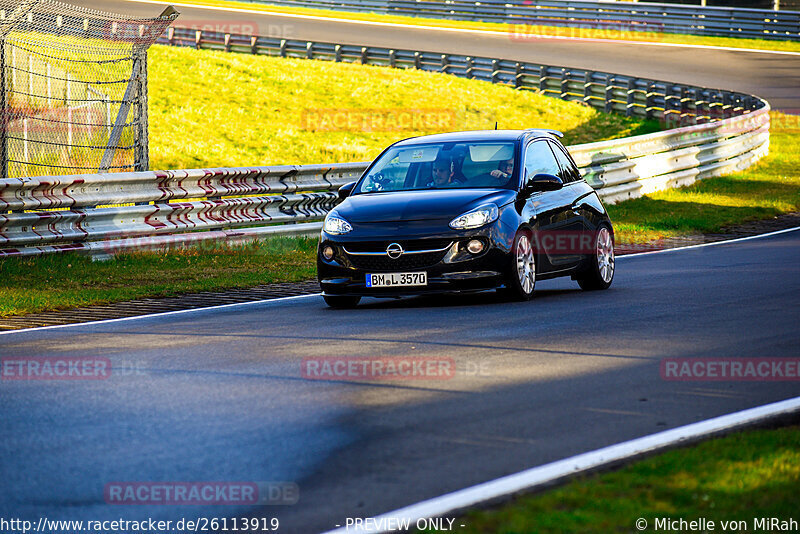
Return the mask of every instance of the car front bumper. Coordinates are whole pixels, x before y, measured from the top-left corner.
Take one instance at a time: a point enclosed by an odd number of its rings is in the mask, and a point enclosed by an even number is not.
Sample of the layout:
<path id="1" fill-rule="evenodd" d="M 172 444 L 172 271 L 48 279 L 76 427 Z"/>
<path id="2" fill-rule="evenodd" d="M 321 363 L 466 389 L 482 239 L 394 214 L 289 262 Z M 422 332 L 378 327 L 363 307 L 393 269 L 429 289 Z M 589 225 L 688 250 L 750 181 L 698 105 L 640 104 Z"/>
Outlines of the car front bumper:
<path id="1" fill-rule="evenodd" d="M 318 279 L 325 295 L 342 295 L 387 297 L 448 292 L 475 291 L 490 289 L 503 285 L 510 265 L 510 250 L 513 243 L 513 232 L 498 222 L 483 228 L 459 232 L 445 227 L 423 233 L 415 231 L 409 224 L 402 233 L 397 227 L 383 228 L 379 225 L 363 225 L 368 227 L 339 237 L 322 232 L 317 258 Z M 366 287 L 366 275 L 370 273 L 415 272 L 427 272 L 427 286 Z M 407 252 L 393 260 L 384 252 L 391 243 L 399 243 Z M 473 238 L 484 242 L 484 250 L 478 254 L 471 254 L 465 247 Z M 322 249 L 329 245 L 336 251 L 333 260 L 326 260 L 322 254 Z M 437 252 L 413 254 L 421 250 L 436 250 Z"/>

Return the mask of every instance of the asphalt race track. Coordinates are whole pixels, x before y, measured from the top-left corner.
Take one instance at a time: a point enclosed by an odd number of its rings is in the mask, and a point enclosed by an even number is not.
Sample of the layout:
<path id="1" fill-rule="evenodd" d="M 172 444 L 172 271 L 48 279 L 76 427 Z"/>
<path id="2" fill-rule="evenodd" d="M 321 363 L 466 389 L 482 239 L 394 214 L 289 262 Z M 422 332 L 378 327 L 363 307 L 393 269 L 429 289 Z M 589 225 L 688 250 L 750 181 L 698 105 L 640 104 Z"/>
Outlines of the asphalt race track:
<path id="1" fill-rule="evenodd" d="M 796 357 L 799 343 L 800 230 L 761 239 L 619 259 L 616 281 L 609 291 L 586 293 L 567 279 L 539 283 L 535 300 L 525 303 L 503 302 L 494 293 L 385 301 L 370 300 L 355 310 L 333 311 L 317 296 L 116 322 L 2 334 L 0 350 L 4 358 L 39 356 L 107 356 L 114 368 L 127 367 L 104 381 L 2 381 L 0 387 L 3 416 L 0 420 L 0 516 L 71 519 L 207 517 L 249 513 L 281 519 L 281 532 L 317 532 L 343 523 L 346 517 L 374 515 L 527 468 L 625 440 L 800 394 L 797 382 L 687 382 L 662 380 L 659 363 L 665 357 Z M 104 504 L 103 487 L 110 482 L 141 481 L 295 481 L 301 496 L 298 504 L 243 511 L 229 507 L 112 506 Z M 302 378 L 303 357 L 451 357 L 458 372 L 449 379 L 382 381 L 322 381 Z"/>
<path id="2" fill-rule="evenodd" d="M 716 49 L 653 46 L 609 41 L 601 42 L 534 38 L 516 39 L 509 36 L 483 33 L 462 33 L 403 27 L 380 26 L 282 16 L 192 8 L 177 5 L 181 14 L 176 23 L 187 27 L 217 27 L 234 33 L 256 27 L 261 35 L 291 39 L 303 39 L 337 43 L 425 50 L 437 52 L 478 55 L 603 71 L 747 92 L 767 99 L 773 108 L 800 115 L 800 54 L 793 55 Z M 75 4 L 140 16 L 157 16 L 168 3 L 144 3 L 128 0 L 76 0 Z"/>
<path id="3" fill-rule="evenodd" d="M 800 230 L 760 239 L 618 259 L 616 280 L 610 291 L 586 293 L 570 280 L 540 282 L 533 302 L 507 303 L 494 293 L 385 301 L 368 300 L 356 310 L 333 311 L 315 296 L 111 322 L 0 334 L 0 357 L 7 359 L 48 356 L 109 358 L 114 372 L 106 380 L 0 380 L 0 517 L 67 519 L 189 519 L 245 515 L 280 518 L 280 532 L 320 532 L 344 523 L 346 517 L 369 517 L 534 466 L 692 422 L 800 395 L 798 382 L 696 382 L 663 380 L 659 371 L 664 357 L 796 357 L 800 339 Z M 258 25 L 259 32 L 279 37 L 492 56 L 608 71 L 749 92 L 768 99 L 774 108 L 799 113 L 800 55 L 558 40 L 514 40 L 504 36 L 376 26 L 178 7 L 183 24 L 215 22 Z M 136 481 L 283 481 L 297 483 L 301 497 L 296 505 L 255 508 L 176 506 L 116 506 L 105 503 L 103 491 L 109 483 Z M 304 358 L 409 357 L 454 362 L 456 376 L 418 380 L 311 380 L 302 375 Z M 118 0 L 88 0 L 83 6 L 154 17 L 166 6 Z"/>

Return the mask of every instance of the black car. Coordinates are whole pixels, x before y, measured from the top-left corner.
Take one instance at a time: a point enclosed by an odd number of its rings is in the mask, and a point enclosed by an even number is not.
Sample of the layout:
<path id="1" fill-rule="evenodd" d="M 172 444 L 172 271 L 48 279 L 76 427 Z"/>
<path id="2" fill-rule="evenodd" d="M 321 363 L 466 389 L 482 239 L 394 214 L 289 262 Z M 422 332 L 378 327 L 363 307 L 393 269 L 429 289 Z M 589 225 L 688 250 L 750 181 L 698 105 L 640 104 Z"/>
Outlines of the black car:
<path id="1" fill-rule="evenodd" d="M 438 292 L 477 291 L 498 288 L 523 301 L 532 298 L 536 280 L 569 275 L 585 289 L 605 289 L 611 285 L 615 271 L 613 226 L 595 190 L 583 180 L 572 158 L 559 140 L 561 133 L 550 130 L 501 131 L 493 130 L 441 134 L 407 139 L 389 146 L 369 167 L 358 181 L 344 185 L 338 192 L 343 201 L 326 216 L 318 250 L 318 277 L 327 304 L 333 307 L 355 307 L 362 296 L 387 297 Z"/>

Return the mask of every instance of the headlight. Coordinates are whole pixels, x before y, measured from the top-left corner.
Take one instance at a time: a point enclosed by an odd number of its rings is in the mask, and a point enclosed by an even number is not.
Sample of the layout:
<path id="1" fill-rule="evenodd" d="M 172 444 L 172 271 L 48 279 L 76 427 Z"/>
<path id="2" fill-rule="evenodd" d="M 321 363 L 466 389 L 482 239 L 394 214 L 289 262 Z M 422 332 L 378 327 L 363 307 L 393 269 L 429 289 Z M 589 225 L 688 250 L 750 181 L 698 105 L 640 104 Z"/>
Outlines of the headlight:
<path id="1" fill-rule="evenodd" d="M 329 213 L 326 217 L 324 223 L 324 231 L 327 233 L 337 235 L 344 234 L 352 231 L 352 226 L 347 221 L 336 215 Z"/>
<path id="2" fill-rule="evenodd" d="M 465 213 L 456 218 L 450 222 L 449 226 L 454 229 L 469 229 L 478 228 L 497 220 L 499 212 L 498 207 L 494 204 L 487 204 Z"/>

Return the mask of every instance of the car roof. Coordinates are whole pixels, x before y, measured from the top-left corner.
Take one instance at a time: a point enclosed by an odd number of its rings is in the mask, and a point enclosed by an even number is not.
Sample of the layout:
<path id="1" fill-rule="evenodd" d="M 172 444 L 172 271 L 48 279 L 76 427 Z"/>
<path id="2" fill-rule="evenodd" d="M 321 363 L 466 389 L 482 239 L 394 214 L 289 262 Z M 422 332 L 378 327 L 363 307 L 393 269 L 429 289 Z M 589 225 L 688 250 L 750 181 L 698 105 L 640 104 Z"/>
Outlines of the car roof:
<path id="1" fill-rule="evenodd" d="M 541 129 L 527 129 L 525 130 L 488 130 L 466 131 L 453 132 L 414 137 L 397 142 L 394 146 L 402 146 L 415 145 L 423 143 L 469 142 L 480 141 L 516 141 L 524 136 L 536 137 L 540 136 L 554 138 L 562 137 L 562 133 L 555 130 Z"/>

